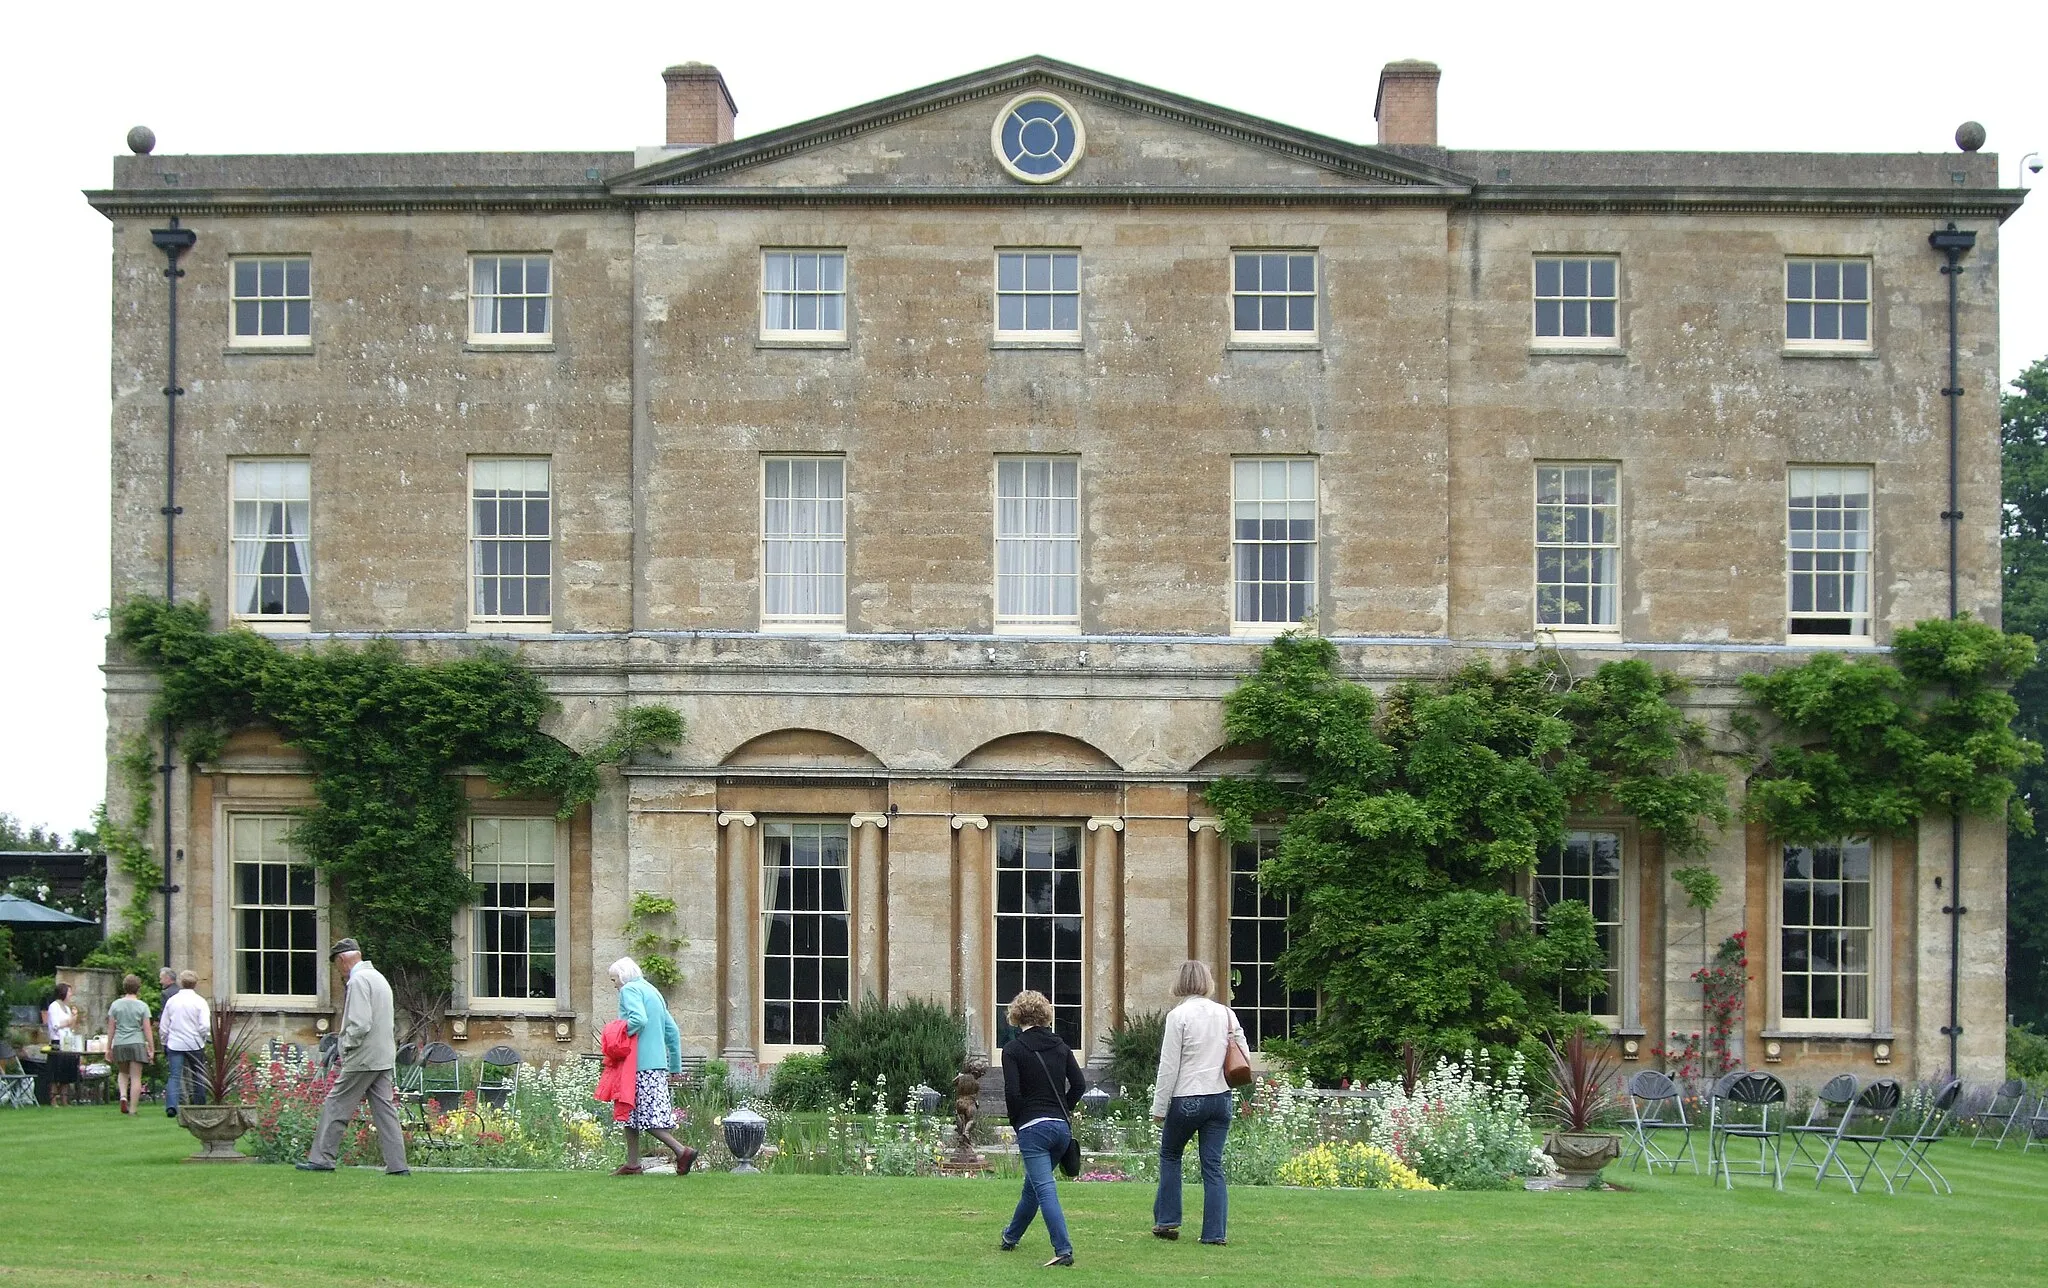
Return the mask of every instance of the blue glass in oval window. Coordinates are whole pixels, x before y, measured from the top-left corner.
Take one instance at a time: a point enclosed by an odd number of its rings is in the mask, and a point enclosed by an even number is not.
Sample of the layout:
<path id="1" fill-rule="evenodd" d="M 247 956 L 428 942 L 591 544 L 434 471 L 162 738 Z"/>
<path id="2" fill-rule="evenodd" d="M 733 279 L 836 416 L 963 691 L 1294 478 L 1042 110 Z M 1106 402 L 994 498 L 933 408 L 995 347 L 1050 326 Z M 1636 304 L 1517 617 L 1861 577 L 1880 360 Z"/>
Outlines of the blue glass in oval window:
<path id="1" fill-rule="evenodd" d="M 1000 154 L 1010 168 L 1022 177 L 1041 180 L 1059 177 L 1077 161 L 1081 142 L 1078 122 L 1072 113 L 1060 103 L 1046 98 L 1030 98 L 1014 105 L 1005 115 L 1000 128 Z"/>

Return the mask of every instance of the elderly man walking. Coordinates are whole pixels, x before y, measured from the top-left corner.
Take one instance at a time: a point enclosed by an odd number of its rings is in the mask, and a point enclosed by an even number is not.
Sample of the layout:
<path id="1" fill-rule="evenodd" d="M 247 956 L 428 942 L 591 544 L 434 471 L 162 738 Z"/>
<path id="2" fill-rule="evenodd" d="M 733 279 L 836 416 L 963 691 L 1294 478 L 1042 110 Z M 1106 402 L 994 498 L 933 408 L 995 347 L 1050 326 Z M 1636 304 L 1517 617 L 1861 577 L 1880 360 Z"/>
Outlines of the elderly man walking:
<path id="1" fill-rule="evenodd" d="M 330 949 L 330 960 L 339 966 L 347 980 L 339 1040 L 341 1070 L 324 1103 L 320 1121 L 308 1158 L 295 1164 L 297 1170 L 327 1172 L 335 1170 L 342 1134 L 358 1107 L 367 1097 L 387 1175 L 409 1175 L 403 1134 L 393 1101 L 396 1050 L 393 995 L 388 982 L 363 955 L 355 939 L 343 938 Z"/>

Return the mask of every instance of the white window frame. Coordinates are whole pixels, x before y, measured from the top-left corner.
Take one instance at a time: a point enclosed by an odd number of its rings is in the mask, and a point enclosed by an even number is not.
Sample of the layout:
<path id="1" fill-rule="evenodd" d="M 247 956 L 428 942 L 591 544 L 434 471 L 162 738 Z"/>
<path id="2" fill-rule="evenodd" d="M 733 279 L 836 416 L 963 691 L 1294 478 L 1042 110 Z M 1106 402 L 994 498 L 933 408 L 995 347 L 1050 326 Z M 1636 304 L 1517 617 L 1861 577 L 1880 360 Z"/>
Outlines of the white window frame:
<path id="1" fill-rule="evenodd" d="M 1229 274 L 1228 295 L 1230 313 L 1231 343 L 1238 345 L 1313 345 L 1319 341 L 1322 310 L 1320 295 L 1323 277 L 1319 252 L 1312 248 L 1282 248 L 1238 247 L 1228 257 Z M 1244 330 L 1238 326 L 1238 303 L 1247 299 L 1259 301 L 1262 313 L 1264 301 L 1278 299 L 1289 312 L 1290 327 L 1275 330 L 1260 328 Z M 1288 281 L 1277 290 L 1267 286 L 1263 276 L 1269 256 L 1284 259 Z M 1258 260 L 1260 264 L 1260 283 L 1254 290 L 1242 290 L 1238 278 L 1242 260 Z M 1309 301 L 1311 325 L 1306 329 L 1291 329 L 1292 302 L 1301 299 Z M 1306 290 L 1295 289 L 1292 284 L 1294 267 L 1297 260 L 1307 260 L 1312 281 Z"/>
<path id="2" fill-rule="evenodd" d="M 309 946 L 314 960 L 314 990 L 310 993 L 273 993 L 241 991 L 241 959 L 244 949 L 239 914 L 247 907 L 301 908 L 305 905 L 246 905 L 240 901 L 236 849 L 237 833 L 245 826 L 259 827 L 267 834 L 278 828 L 289 829 L 299 820 L 288 814 L 223 810 L 219 816 L 220 842 L 219 888 L 226 894 L 219 902 L 225 925 L 220 941 L 224 947 L 224 977 L 230 985 L 229 996 L 234 1005 L 256 1009 L 312 1010 L 321 1007 L 325 995 L 328 906 L 326 883 L 317 871 L 313 871 L 313 939 Z M 287 864 L 313 868 L 312 861 L 287 840 Z M 258 862 L 269 862 L 267 842 L 259 852 Z"/>
<path id="3" fill-rule="evenodd" d="M 310 325 L 310 255 L 302 253 L 233 255 L 228 260 L 228 332 L 230 348 L 263 349 L 310 349 L 313 344 Z M 303 307 L 306 325 L 304 334 L 284 332 L 265 334 L 261 331 L 261 305 L 268 302 L 280 303 L 286 326 L 290 326 L 293 303 Z M 260 279 L 263 265 L 281 264 L 281 293 L 264 293 Z M 245 303 L 258 304 L 259 330 L 253 334 L 240 331 L 240 306 Z M 242 265 L 254 265 L 259 275 L 257 295 L 243 295 L 238 277 Z M 290 291 L 292 264 L 302 264 L 306 275 L 305 292 L 299 295 Z"/>
<path id="4" fill-rule="evenodd" d="M 1040 634 L 1078 634 L 1082 588 L 1080 456 L 1074 455 L 1005 455 L 996 456 L 992 482 L 994 542 L 994 623 L 997 633 Z M 1050 527 L 1046 533 L 1005 534 L 1003 524 L 1005 499 L 1024 504 L 1034 499 L 1029 494 L 1031 466 L 1042 463 L 1048 465 L 1048 488 L 1058 483 L 1060 464 L 1071 465 L 1074 478 L 1073 498 L 1046 495 Z M 1003 612 L 1003 588 L 1006 577 L 1020 579 L 1049 578 L 1055 580 L 1070 576 L 1073 583 L 1074 613 Z M 1005 543 L 1015 543 L 1027 549 L 1043 546 L 1055 565 L 1058 561 L 1058 550 L 1062 545 L 1071 550 L 1073 571 L 1028 571 L 1006 574 L 1002 571 Z M 1004 465 L 1021 462 L 1024 492 L 1007 498 L 1003 490 Z M 1072 499 L 1073 526 L 1067 532 L 1058 531 L 1059 502 Z"/>
<path id="5" fill-rule="evenodd" d="M 1082 296 L 1081 251 L 1071 247 L 1001 247 L 996 250 L 993 265 L 993 319 L 995 340 L 1013 343 L 1046 343 L 1071 346 L 1082 338 Z M 1029 326 L 1030 300 L 1036 298 L 1056 299 L 1071 295 L 1074 302 L 1074 325 L 1071 329 L 1035 328 Z M 1003 303 L 1006 297 L 1023 298 L 1026 324 L 1021 330 L 1003 327 Z M 1010 256 L 1023 257 L 1023 286 L 1007 290 L 1003 284 L 1003 260 Z M 1030 285 L 1030 260 L 1034 257 L 1049 257 L 1047 288 L 1035 288 Z M 1074 285 L 1071 291 L 1057 288 L 1057 261 L 1062 257 L 1072 259 L 1074 266 Z"/>
<path id="6" fill-rule="evenodd" d="M 1230 556 L 1231 560 L 1230 605 L 1232 635 L 1257 637 L 1274 636 L 1313 621 L 1318 607 L 1321 576 L 1320 523 L 1320 464 L 1316 457 L 1248 456 L 1231 458 Z M 1247 583 L 1241 566 L 1248 548 L 1262 553 L 1266 546 L 1307 547 L 1309 568 L 1306 584 L 1306 605 L 1302 617 L 1289 620 L 1247 620 L 1241 614 L 1241 598 Z M 1238 527 L 1247 505 L 1257 512 L 1258 523 L 1270 521 L 1265 511 L 1277 504 L 1290 528 L 1289 536 L 1276 541 L 1242 538 Z M 1305 542 L 1293 541 L 1291 531 L 1295 510 L 1305 502 L 1310 509 L 1311 537 Z M 1284 468 L 1284 496 L 1276 499 L 1264 496 L 1270 465 Z M 1245 466 L 1255 467 L 1259 475 L 1259 495 L 1247 497 L 1240 491 Z M 1295 467 L 1305 465 L 1308 473 L 1306 497 L 1296 495 L 1299 471 Z M 1296 586 L 1293 580 L 1273 582 L 1261 576 L 1248 583 L 1260 588 L 1270 585 Z"/>
<path id="7" fill-rule="evenodd" d="M 1788 846 L 1773 838 L 1769 904 L 1767 1011 L 1772 1026 L 1763 1036 L 1800 1034 L 1864 1036 L 1888 1036 L 1892 1029 L 1892 957 L 1891 934 L 1892 856 L 1889 841 L 1882 837 L 1842 839 L 1835 844 L 1868 846 L 1870 854 L 1868 980 L 1868 1017 L 1848 1019 L 1787 1018 L 1784 1013 L 1784 853 Z M 1810 911 L 1807 926 L 1813 925 Z"/>
<path id="8" fill-rule="evenodd" d="M 506 251 L 471 252 L 467 264 L 467 296 L 469 343 L 476 346 L 513 348 L 551 346 L 554 342 L 557 305 L 556 278 L 551 251 Z M 540 332 L 526 331 L 510 332 L 480 329 L 479 308 L 484 302 L 514 299 L 529 301 L 537 298 L 544 300 L 547 328 Z M 545 292 L 522 291 L 508 294 L 497 289 L 502 283 L 502 261 L 517 260 L 522 262 L 522 288 L 526 285 L 533 261 L 547 264 L 548 287 Z M 484 261 L 493 261 L 493 291 L 481 294 L 477 288 L 477 270 Z"/>
<path id="9" fill-rule="evenodd" d="M 1227 1003 L 1236 1012 L 1256 1055 L 1262 1046 L 1265 1034 L 1265 1016 L 1278 1015 L 1282 1031 L 1278 1036 L 1292 1038 L 1298 1024 L 1297 1014 L 1305 1008 L 1311 1020 L 1318 1012 L 1318 999 L 1313 991 L 1289 989 L 1273 970 L 1270 977 L 1286 1001 L 1281 1005 L 1244 1005 L 1237 996 L 1243 966 L 1270 971 L 1275 963 L 1265 954 L 1264 927 L 1279 923 L 1283 940 L 1292 943 L 1288 922 L 1295 911 L 1291 894 L 1280 896 L 1284 911 L 1277 918 L 1260 906 L 1251 916 L 1237 913 L 1236 885 L 1240 875 L 1238 864 L 1240 846 L 1253 846 L 1255 884 L 1257 867 L 1279 846 L 1280 828 L 1255 828 L 1246 842 L 1226 842 L 1226 907 L 1224 955 L 1229 973 Z M 1253 961 L 1240 960 L 1235 950 L 1237 925 L 1250 922 L 1259 944 Z M 1293 1006 L 1293 1001 L 1305 993 L 1309 999 L 1307 1008 Z M 1243 1010 L 1250 1010 L 1257 1018 L 1255 1023 L 1245 1024 Z M 1268 898 L 1261 889 L 1256 898 Z M 1257 1002 L 1265 1001 L 1263 992 Z"/>
<path id="10" fill-rule="evenodd" d="M 847 256 L 843 248 L 765 247 L 761 253 L 760 312 L 760 336 L 765 340 L 794 343 L 845 341 L 849 335 Z M 838 327 L 771 326 L 772 301 L 778 297 L 787 299 L 793 320 L 799 298 L 810 298 L 821 313 L 827 300 L 836 303 L 839 319 Z M 772 286 L 770 280 L 771 261 L 786 256 L 790 262 L 790 285 Z M 813 262 L 813 285 L 807 289 L 797 285 L 800 275 L 797 261 L 806 258 Z M 837 265 L 838 287 L 829 289 L 823 285 L 826 261 Z"/>
<path id="11" fill-rule="evenodd" d="M 757 951 L 760 986 L 756 997 L 758 1028 L 764 1053 L 771 1053 L 777 1060 L 790 1053 L 823 1051 L 823 1030 L 831 1017 L 822 1008 L 833 999 L 817 998 L 821 1011 L 819 1043 L 777 1043 L 768 1039 L 767 1012 L 769 1003 L 768 974 L 775 900 L 767 851 L 771 833 L 778 828 L 790 828 L 793 847 L 796 828 L 810 828 L 835 830 L 843 839 L 841 874 L 841 895 L 846 928 L 846 997 L 839 1000 L 842 1011 L 858 1002 L 854 981 L 856 924 L 853 879 L 854 830 L 845 818 L 791 817 L 763 819 L 757 854 L 757 879 L 760 892 L 760 935 Z M 822 980 L 823 963 L 841 955 L 824 952 L 822 945 L 819 953 L 799 955 L 793 951 L 781 955 L 794 963 L 800 955 L 820 962 L 821 971 L 820 993 L 825 992 Z M 793 1007 L 801 999 L 786 998 Z M 830 910 L 820 909 L 821 915 L 828 915 Z"/>
<path id="12" fill-rule="evenodd" d="M 1785 637 L 1787 644 L 1827 647 L 1870 647 L 1874 642 L 1875 468 L 1867 465 L 1789 464 L 1785 484 Z M 1860 552 L 1841 548 L 1831 553 L 1815 546 L 1799 549 L 1792 525 L 1794 487 L 1800 474 L 1853 473 L 1862 475 L 1866 505 L 1861 509 L 1863 542 Z M 1823 613 L 1813 608 L 1797 615 L 1804 618 L 1847 618 L 1851 631 L 1842 634 L 1793 631 L 1797 577 L 1841 576 L 1845 574 L 1794 569 L 1794 560 L 1802 553 L 1825 555 L 1830 553 L 1862 555 L 1862 569 L 1852 574 L 1862 594 L 1862 610 Z M 1817 486 L 1808 489 L 1809 496 L 1819 495 Z M 1848 507 L 1839 507 L 1837 513 L 1852 513 Z M 1812 507 L 1814 516 L 1825 512 L 1818 507 Z M 1860 618 L 1862 630 L 1855 629 Z"/>
<path id="13" fill-rule="evenodd" d="M 1583 1012 L 1616 1032 L 1641 1033 L 1641 979 L 1640 855 L 1634 828 L 1622 820 L 1573 821 L 1567 823 L 1565 844 L 1576 835 L 1611 835 L 1617 838 L 1619 866 L 1617 897 L 1618 921 L 1612 921 L 1615 960 L 1609 960 L 1616 979 L 1609 995 L 1615 1009 L 1609 1012 Z M 1533 869 L 1525 882 L 1533 920 L 1540 924 L 1541 910 L 1537 896 L 1542 875 Z M 1579 878 L 1561 877 L 1562 882 Z M 1568 890 L 1564 897 L 1574 897 Z"/>
<path id="14" fill-rule="evenodd" d="M 479 995 L 477 988 L 478 954 L 483 951 L 478 919 L 487 910 L 480 900 L 469 904 L 456 914 L 454 997 L 471 1014 L 563 1014 L 571 1011 L 571 979 L 570 838 L 567 824 L 550 814 L 499 807 L 465 817 L 460 867 L 468 875 L 476 868 L 476 824 L 484 822 L 516 822 L 544 832 L 551 838 L 554 858 L 554 922 L 555 994 L 548 998 L 525 998 Z M 530 925 L 527 955 L 532 956 Z"/>
<path id="15" fill-rule="evenodd" d="M 1029 965 L 1042 959 L 1056 971 L 1063 962 L 1056 954 L 1039 960 L 1029 954 L 1029 930 L 1025 930 L 1024 956 L 1006 959 L 1002 952 L 1002 921 L 1007 917 L 1025 921 L 1035 916 L 1057 918 L 1071 915 L 1079 920 L 1078 1001 L 1071 1005 L 1081 1041 L 1069 1044 L 1077 1052 L 1086 1051 L 1101 1035 L 1091 1030 L 1093 944 L 1094 898 L 1088 849 L 1090 835 L 1081 820 L 1069 818 L 991 817 L 987 843 L 988 917 L 987 978 L 992 1032 L 999 1038 L 1007 1022 L 1006 1008 L 1015 991 L 1005 996 L 1000 966 L 1005 959 L 1023 963 L 1025 988 L 1031 986 Z M 1076 882 L 1079 892 L 1078 913 L 1060 913 L 1056 896 L 1053 913 L 1045 914 L 1026 911 L 1005 914 L 1002 910 L 1001 828 L 1026 829 L 1038 827 L 1069 829 L 1076 834 Z M 1058 1007 L 1055 992 L 1041 990 Z"/>
<path id="16" fill-rule="evenodd" d="M 761 467 L 760 618 L 764 632 L 843 633 L 846 621 L 846 461 L 843 456 L 819 454 L 764 455 Z M 796 582 L 805 577 L 837 580 L 836 612 L 771 612 L 771 583 L 778 578 Z M 838 571 L 770 572 L 780 545 L 790 557 L 808 549 L 814 564 L 836 562 Z M 802 464 L 813 464 L 818 497 L 794 496 Z M 816 525 L 810 534 L 788 531 L 789 521 L 802 505 L 809 505 Z M 771 497 L 769 490 L 779 466 L 787 472 L 786 486 L 791 495 Z M 783 503 L 784 530 L 778 533 L 773 526 L 776 501 Z M 837 479 L 837 496 L 823 495 L 828 472 Z"/>
<path id="17" fill-rule="evenodd" d="M 1786 257 L 1781 272 L 1781 287 L 1784 307 L 1780 318 L 1785 347 L 1788 351 L 1866 353 L 1874 349 L 1875 300 L 1874 261 L 1868 256 L 1791 255 Z M 1836 338 L 1795 338 L 1792 333 L 1792 309 L 1801 305 L 1862 304 L 1864 311 L 1864 337 L 1859 340 Z M 1840 269 L 1849 264 L 1863 269 L 1864 295 L 1859 299 L 1840 294 L 1831 299 L 1811 293 L 1796 297 L 1791 289 L 1794 266 L 1807 265 L 1810 272 L 1823 264 L 1836 268 L 1839 290 L 1846 291 L 1839 283 Z M 1836 329 L 1839 333 L 1847 328 L 1838 322 Z M 1814 329 L 1809 316 L 1808 333 Z"/>
<path id="18" fill-rule="evenodd" d="M 1539 252 L 1532 257 L 1530 331 L 1532 344 L 1538 347 L 1613 349 L 1620 346 L 1619 276 L 1620 265 L 1619 256 L 1603 253 Z M 1569 264 L 1586 264 L 1587 294 L 1581 295 L 1566 294 L 1564 279 Z M 1576 336 L 1564 334 L 1570 304 L 1584 304 L 1587 312 L 1587 334 Z M 1541 314 L 1546 303 L 1557 304 L 1559 311 L 1559 335 L 1546 335 L 1541 332 Z M 1605 264 L 1612 270 L 1611 294 L 1593 294 L 1594 264 Z M 1542 293 L 1542 270 L 1545 263 L 1556 263 L 1559 267 L 1558 294 Z M 1605 304 L 1609 307 L 1611 328 L 1608 334 L 1593 334 L 1592 327 L 1596 304 Z"/>
<path id="19" fill-rule="evenodd" d="M 469 534 L 467 557 L 468 629 L 492 633 L 544 633 L 552 629 L 556 593 L 554 549 L 558 526 L 551 457 L 478 456 L 468 459 L 466 500 Z M 477 519 L 478 466 L 529 462 L 541 466 L 546 476 L 549 531 L 544 541 L 521 535 L 508 538 L 501 533 L 479 534 Z M 504 572 L 487 573 L 481 571 L 484 543 L 517 541 L 526 546 L 543 545 L 548 552 L 549 613 L 482 613 L 479 600 L 483 578 L 508 576 Z M 532 580 L 533 573 L 512 574 Z"/>
<path id="20" fill-rule="evenodd" d="M 1619 640 L 1623 510 L 1621 463 L 1611 461 L 1537 461 L 1532 472 L 1532 617 L 1536 634 Z M 1612 621 L 1578 624 L 1544 621 L 1543 588 L 1547 585 L 1566 586 L 1576 584 L 1568 581 L 1547 583 L 1542 576 L 1545 551 L 1557 550 L 1561 568 L 1573 552 L 1585 551 L 1590 560 L 1599 552 L 1607 552 L 1612 572 L 1612 582 L 1589 582 L 1590 588 L 1608 587 Z M 1582 506 L 1563 500 L 1548 503 L 1543 500 L 1543 472 L 1547 471 L 1604 470 L 1613 472 L 1614 500 L 1610 506 L 1589 501 Z M 1589 540 L 1582 542 L 1566 542 L 1562 527 L 1555 541 L 1544 541 L 1542 510 L 1547 505 L 1556 505 L 1563 511 L 1575 508 L 1612 510 L 1612 529 L 1606 542 Z M 1567 479 L 1560 477 L 1560 497 L 1566 496 Z M 1588 605 L 1589 619 L 1598 600 L 1597 594 Z"/>
<path id="21" fill-rule="evenodd" d="M 255 628 L 289 630 L 309 624 L 315 568 L 310 457 L 236 457 L 229 460 L 228 551 L 228 598 L 233 620 Z M 298 559 L 308 608 L 303 613 L 250 611 L 244 607 L 243 577 L 262 577 L 261 566 L 273 546 L 285 547 L 285 557 Z M 292 533 L 269 534 L 265 505 L 283 505 L 282 521 L 289 527 L 293 502 L 303 504 L 304 538 Z M 260 530 L 252 535 L 239 532 L 242 504 L 254 504 Z M 255 474 L 254 494 L 244 495 L 245 466 Z M 297 467 L 297 471 L 279 470 L 274 485 L 268 467 Z M 242 568 L 245 554 L 253 555 L 254 568 L 246 571 Z M 303 481 L 303 490 L 293 496 L 294 473 Z"/>

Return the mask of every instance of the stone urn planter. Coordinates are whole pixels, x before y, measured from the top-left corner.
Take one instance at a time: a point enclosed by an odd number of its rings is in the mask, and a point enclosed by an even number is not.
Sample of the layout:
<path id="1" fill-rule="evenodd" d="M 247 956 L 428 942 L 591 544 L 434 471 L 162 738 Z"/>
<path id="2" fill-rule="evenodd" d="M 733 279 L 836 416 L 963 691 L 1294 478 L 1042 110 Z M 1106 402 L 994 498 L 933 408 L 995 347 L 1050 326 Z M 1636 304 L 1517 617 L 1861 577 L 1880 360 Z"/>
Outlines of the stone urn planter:
<path id="1" fill-rule="evenodd" d="M 257 1125 L 256 1106 L 236 1105 L 199 1105 L 180 1107 L 178 1114 L 178 1122 L 201 1143 L 204 1149 L 185 1160 L 197 1162 L 247 1162 L 252 1160 L 235 1148 L 236 1142 Z"/>
<path id="2" fill-rule="evenodd" d="M 1544 1152 L 1554 1160 L 1562 1174 L 1554 1183 L 1556 1188 L 1585 1189 L 1608 1163 L 1616 1160 L 1620 1153 L 1620 1137 L 1610 1133 L 1557 1131 L 1549 1133 L 1544 1141 Z"/>

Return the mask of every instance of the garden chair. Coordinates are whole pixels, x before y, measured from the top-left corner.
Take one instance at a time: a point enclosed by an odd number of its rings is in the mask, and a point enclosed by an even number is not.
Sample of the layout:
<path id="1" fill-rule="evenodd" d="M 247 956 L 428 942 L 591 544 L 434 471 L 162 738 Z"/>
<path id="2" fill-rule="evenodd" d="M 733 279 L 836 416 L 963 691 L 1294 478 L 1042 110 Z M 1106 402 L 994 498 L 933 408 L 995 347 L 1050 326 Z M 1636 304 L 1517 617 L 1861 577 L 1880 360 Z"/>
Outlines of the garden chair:
<path id="1" fill-rule="evenodd" d="M 439 1040 L 428 1044 L 420 1053 L 420 1090 L 424 1097 L 434 1101 L 444 1110 L 452 1110 L 460 1106 L 462 1098 L 461 1078 L 459 1056 L 452 1046 Z"/>
<path id="2" fill-rule="evenodd" d="M 1699 1170 L 1696 1152 L 1691 1137 L 1691 1125 L 1686 1115 L 1682 1090 L 1667 1074 L 1654 1070 L 1641 1070 L 1626 1084 L 1630 1118 L 1623 1124 L 1631 1171 L 1641 1164 L 1653 1175 L 1656 1165 L 1667 1165 L 1675 1172 L 1680 1162 L 1690 1162 L 1697 1176 Z M 1679 1146 L 1675 1151 L 1667 1151 L 1658 1144 L 1656 1132 L 1680 1132 Z"/>
<path id="3" fill-rule="evenodd" d="M 2000 1085 L 1993 1094 L 1990 1103 L 1975 1115 L 1975 1131 L 1971 1143 L 1972 1149 L 1985 1135 L 1988 1126 L 1997 1128 L 1993 1148 L 2001 1149 L 2010 1131 L 2023 1124 L 2028 1098 L 2026 1081 L 2015 1077 Z"/>
<path id="4" fill-rule="evenodd" d="M 486 1051 L 481 1058 L 478 1071 L 477 1090 L 479 1100 L 500 1109 L 505 1108 L 517 1091 L 520 1073 L 520 1056 L 517 1050 L 508 1045 L 501 1044 Z"/>
<path id="5" fill-rule="evenodd" d="M 395 1087 L 401 1096 L 417 1096 L 421 1090 L 422 1071 L 419 1058 L 419 1046 L 415 1043 L 407 1043 L 398 1048 L 394 1076 Z"/>
<path id="6" fill-rule="evenodd" d="M 1757 1071 L 1736 1071 L 1723 1076 L 1713 1085 L 1709 1106 L 1709 1179 L 1718 1172 L 1726 1188 L 1732 1188 L 1732 1176 L 1738 1168 L 1728 1156 L 1731 1141 L 1754 1141 L 1759 1152 L 1756 1164 L 1739 1166 L 1743 1174 L 1772 1177 L 1775 1189 L 1783 1189 L 1782 1137 L 1787 1112 L 1785 1084 L 1770 1074 Z"/>
<path id="7" fill-rule="evenodd" d="M 2037 1142 L 2048 1150 L 2048 1094 L 2044 1094 L 2036 1098 L 2032 1115 L 2024 1120 L 2024 1140 L 2022 1153 L 2030 1152 Z"/>
<path id="8" fill-rule="evenodd" d="M 1908 1187 L 1914 1174 L 1925 1177 L 1931 1189 L 1938 1193 L 1953 1193 L 1952 1186 L 1927 1157 L 1930 1147 L 1942 1138 L 1953 1116 L 1962 1088 L 1960 1081 L 1950 1080 L 1929 1099 L 1923 1094 L 1916 1094 L 1911 1104 L 1894 1120 L 1895 1126 L 1889 1139 L 1899 1152 L 1899 1163 L 1889 1177 L 1900 1188 Z M 1910 1126 L 1899 1128 L 1900 1120 L 1910 1120 Z"/>
<path id="9" fill-rule="evenodd" d="M 1817 1090 L 1804 1123 L 1786 1125 L 1785 1134 L 1792 1147 L 1791 1155 L 1783 1167 L 1786 1173 L 1799 1169 L 1812 1168 L 1819 1175 L 1825 1175 L 1825 1162 L 1857 1096 L 1860 1082 L 1853 1074 L 1841 1074 L 1830 1079 Z"/>
<path id="10" fill-rule="evenodd" d="M 18 1055 L 12 1046 L 0 1041 L 0 1107 L 33 1108 L 37 1105 L 34 1076 L 26 1072 Z"/>
<path id="11" fill-rule="evenodd" d="M 1892 1124 L 1902 1105 L 1903 1091 L 1895 1079 L 1881 1078 L 1866 1084 L 1843 1113 L 1836 1134 L 1830 1142 L 1817 1176 L 1816 1189 L 1826 1179 L 1830 1164 L 1838 1169 L 1851 1186 L 1852 1193 L 1859 1193 L 1862 1184 L 1874 1168 L 1890 1194 L 1895 1191 L 1880 1161 L 1883 1146 L 1889 1140 Z M 1863 1155 L 1863 1168 L 1852 1176 L 1845 1156 L 1852 1151 Z"/>

